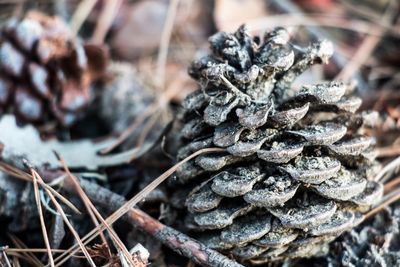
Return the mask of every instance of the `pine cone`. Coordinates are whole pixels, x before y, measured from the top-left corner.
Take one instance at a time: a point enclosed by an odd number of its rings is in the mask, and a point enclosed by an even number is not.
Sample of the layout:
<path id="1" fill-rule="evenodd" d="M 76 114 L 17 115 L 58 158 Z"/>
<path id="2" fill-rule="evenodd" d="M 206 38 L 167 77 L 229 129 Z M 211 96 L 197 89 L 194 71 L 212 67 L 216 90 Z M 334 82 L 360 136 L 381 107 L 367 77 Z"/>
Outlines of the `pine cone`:
<path id="1" fill-rule="evenodd" d="M 238 259 L 256 264 L 289 258 L 306 257 L 323 252 L 329 242 L 342 233 L 362 221 L 364 212 L 380 199 L 383 192 L 383 185 L 370 179 L 379 164 L 374 159 L 371 146 L 373 139 L 360 135 L 367 114 L 355 114 L 361 103 L 361 99 L 349 95 L 352 90 L 351 86 L 335 81 L 306 85 L 297 91 L 291 86 L 294 79 L 313 64 L 327 62 L 333 51 L 332 44 L 327 41 L 320 41 L 306 48 L 300 48 L 289 44 L 289 34 L 285 29 L 279 28 L 267 33 L 263 39 L 250 37 L 244 25 L 232 34 L 220 32 L 210 38 L 211 54 L 193 63 L 188 72 L 202 87 L 185 99 L 181 116 L 183 145 L 178 152 L 178 159 L 182 159 L 199 149 L 216 146 L 226 149 L 226 153 L 218 153 L 201 155 L 181 166 L 176 175 L 177 181 L 193 189 L 186 199 L 186 206 L 189 212 L 185 224 L 188 229 L 199 231 L 198 238 L 210 247 L 232 255 Z"/>
<path id="2" fill-rule="evenodd" d="M 21 122 L 34 123 L 38 125 L 48 122 L 58 122 L 62 127 L 67 127 L 74 123 L 82 114 L 91 99 L 90 88 L 91 83 L 103 74 L 106 66 L 106 54 L 104 49 L 99 46 L 91 45 L 84 45 L 76 39 L 65 24 L 59 18 L 47 16 L 36 12 L 29 12 L 21 21 L 13 18 L 2 28 L 0 38 L 0 108 L 3 112 L 13 111 Z"/>

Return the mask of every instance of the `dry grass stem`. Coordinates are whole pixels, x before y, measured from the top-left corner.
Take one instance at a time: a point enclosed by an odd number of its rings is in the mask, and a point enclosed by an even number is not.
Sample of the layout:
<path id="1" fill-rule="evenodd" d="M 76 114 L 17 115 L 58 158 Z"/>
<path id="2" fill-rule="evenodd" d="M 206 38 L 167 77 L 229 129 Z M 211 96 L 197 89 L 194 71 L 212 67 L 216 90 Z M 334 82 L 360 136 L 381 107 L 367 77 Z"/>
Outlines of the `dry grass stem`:
<path id="1" fill-rule="evenodd" d="M 157 112 L 150 118 L 144 126 L 142 131 L 137 141 L 136 147 L 140 147 L 144 144 L 147 137 L 151 130 L 156 124 L 159 119 L 160 119 L 161 113 L 162 112 Z"/>
<path id="2" fill-rule="evenodd" d="M 381 37 L 377 34 L 373 35 L 366 36 L 362 43 L 348 64 L 341 71 L 335 78 L 335 80 L 342 80 L 346 81 L 350 79 L 360 68 L 364 63 L 370 56 L 373 51 L 379 43 L 381 41 Z M 371 30 L 371 32 L 375 32 L 379 33 L 380 31 L 376 27 Z"/>
<path id="3" fill-rule="evenodd" d="M 11 267 L 11 264 L 5 251 L 6 250 L 3 250 L 1 251 L 2 257 L 1 256 L 2 260 L 0 260 L 0 263 L 1 267 Z M 4 262 L 5 264 L 5 265 L 3 264 Z"/>

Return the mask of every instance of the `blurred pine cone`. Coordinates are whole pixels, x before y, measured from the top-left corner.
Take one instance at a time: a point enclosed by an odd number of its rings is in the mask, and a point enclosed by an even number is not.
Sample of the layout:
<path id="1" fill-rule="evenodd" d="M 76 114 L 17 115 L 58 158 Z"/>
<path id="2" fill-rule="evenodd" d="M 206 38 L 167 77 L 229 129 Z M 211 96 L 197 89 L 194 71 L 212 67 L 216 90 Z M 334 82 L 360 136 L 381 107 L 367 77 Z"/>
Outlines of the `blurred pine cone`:
<path id="1" fill-rule="evenodd" d="M 102 47 L 93 45 L 85 45 L 75 38 L 65 23 L 56 17 L 52 17 L 36 12 L 29 12 L 25 17 L 19 20 L 14 18 L 9 20 L 7 24 L 1 29 L 0 44 L 0 107 L 3 112 L 13 111 L 21 122 L 33 123 L 37 125 L 52 122 L 65 127 L 71 126 L 82 114 L 91 99 L 91 83 L 104 74 L 107 58 L 106 52 Z"/>
<path id="2" fill-rule="evenodd" d="M 188 229 L 199 231 L 198 238 L 210 247 L 232 255 L 238 259 L 256 264 L 290 258 L 307 257 L 323 252 L 329 242 L 342 233 L 358 224 L 363 218 L 362 214 L 380 199 L 383 192 L 383 185 L 370 179 L 379 164 L 375 161 L 371 147 L 372 139 L 360 134 L 367 115 L 354 114 L 361 104 L 361 99 L 350 95 L 352 88 L 346 84 L 332 81 L 303 86 L 299 91 L 293 90 L 292 83 L 296 77 L 315 63 L 326 63 L 333 52 L 332 44 L 327 41 L 316 42 L 305 49 L 289 44 L 289 34 L 285 29 L 279 28 L 267 33 L 263 39 L 250 37 L 243 25 L 233 34 L 220 32 L 209 38 L 212 53 L 193 63 L 188 72 L 202 87 L 185 99 L 181 116 L 183 145 L 178 152 L 178 159 L 182 159 L 199 149 L 216 146 L 227 149 L 225 154 L 218 153 L 201 155 L 181 166 L 176 175 L 177 181 L 193 189 L 186 199 L 186 206 L 189 212 L 185 225 Z"/>

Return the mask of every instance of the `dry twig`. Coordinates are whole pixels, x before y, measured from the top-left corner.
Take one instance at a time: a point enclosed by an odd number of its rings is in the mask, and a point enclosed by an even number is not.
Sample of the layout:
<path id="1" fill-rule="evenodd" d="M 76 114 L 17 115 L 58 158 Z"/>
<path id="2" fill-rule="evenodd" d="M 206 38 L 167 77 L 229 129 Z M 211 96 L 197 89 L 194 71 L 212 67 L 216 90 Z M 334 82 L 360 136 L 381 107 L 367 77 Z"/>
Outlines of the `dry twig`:
<path id="1" fill-rule="evenodd" d="M 162 243 L 181 255 L 185 256 L 202 266 L 223 267 L 243 267 L 242 265 L 231 260 L 219 253 L 213 250 L 208 248 L 196 240 L 189 237 L 179 232 L 172 228 L 162 224 L 139 209 L 134 208 L 129 210 L 128 215 L 128 220 L 137 227 L 147 233 L 154 237 Z M 92 200 L 106 208 L 113 209 L 123 206 L 127 203 L 122 196 L 120 196 L 104 188 L 86 181 L 81 181 L 81 186 Z"/>

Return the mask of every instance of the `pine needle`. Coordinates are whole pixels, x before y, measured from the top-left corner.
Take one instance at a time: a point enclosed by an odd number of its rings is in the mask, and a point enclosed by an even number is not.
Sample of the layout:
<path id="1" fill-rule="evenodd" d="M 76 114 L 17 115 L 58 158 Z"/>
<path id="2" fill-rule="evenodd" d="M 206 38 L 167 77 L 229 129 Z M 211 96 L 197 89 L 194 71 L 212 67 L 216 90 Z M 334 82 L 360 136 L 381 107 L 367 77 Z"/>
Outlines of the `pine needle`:
<path id="1" fill-rule="evenodd" d="M 305 16 L 300 16 L 293 14 L 283 14 L 281 15 L 273 15 L 251 20 L 246 23 L 249 29 L 254 32 L 264 30 L 268 28 L 283 27 L 308 26 L 317 27 L 326 27 L 347 30 L 363 34 L 383 36 L 382 35 L 385 30 L 394 35 L 400 35 L 400 30 L 393 27 L 392 28 L 386 25 L 380 25 L 359 19 L 351 19 L 341 16 L 328 16 L 325 14 L 308 14 Z M 372 28 L 376 28 L 380 31 L 371 31 Z"/>
<path id="2" fill-rule="evenodd" d="M 173 28 L 175 16 L 176 16 L 177 8 L 180 0 L 172 0 L 169 5 L 166 19 L 162 33 L 161 38 L 157 60 L 156 79 L 156 86 L 159 88 L 164 88 L 165 84 L 165 71 L 168 53 L 168 49 Z"/>
<path id="3" fill-rule="evenodd" d="M 84 0 L 79 3 L 79 4 L 74 13 L 70 22 L 70 27 L 72 32 L 76 35 L 79 31 L 82 25 L 94 7 L 97 2 L 97 0 Z"/>
<path id="4" fill-rule="evenodd" d="M 0 171 L 4 172 L 8 174 L 13 177 L 22 179 L 29 182 L 33 182 L 33 178 L 30 174 L 18 169 L 13 166 L 6 163 L 2 161 L 0 161 Z M 45 189 L 50 191 L 53 194 L 62 202 L 77 214 L 81 214 L 81 213 L 78 208 L 77 209 L 73 203 L 72 203 L 53 188 L 47 184 L 42 181 L 37 181 L 39 185 Z"/>
<path id="5" fill-rule="evenodd" d="M 108 147 L 100 151 L 101 154 L 107 154 L 114 150 L 117 147 L 123 143 L 128 137 L 132 135 L 135 131 L 151 114 L 157 110 L 157 106 L 155 102 L 153 104 L 147 107 L 140 115 L 136 117 L 132 124 L 127 127 L 119 136 L 115 142 Z"/>
<path id="6" fill-rule="evenodd" d="M 138 203 L 143 200 L 146 196 L 163 182 L 171 175 L 181 166 L 188 161 L 194 158 L 199 155 L 207 153 L 224 152 L 227 150 L 220 148 L 206 148 L 197 151 L 179 162 L 162 174 L 127 202 L 105 220 L 107 224 L 111 225 L 120 218 L 124 215 L 133 207 Z M 99 231 L 103 231 L 105 228 L 104 224 L 102 224 L 98 227 L 97 227 L 91 231 L 84 237 L 83 236 L 82 241 L 86 244 L 92 240 L 98 235 Z M 71 254 L 75 254 L 79 250 L 76 244 L 65 252 L 56 258 L 55 261 L 58 265 L 65 261 L 65 257 Z"/>
<path id="7" fill-rule="evenodd" d="M 389 192 L 394 188 L 399 185 L 400 185 L 400 176 L 397 176 L 397 177 L 393 179 L 389 182 L 384 185 L 384 189 L 385 193 L 388 193 Z"/>
<path id="8" fill-rule="evenodd" d="M 136 147 L 140 147 L 144 144 L 147 137 L 151 130 L 156 124 L 159 119 L 161 115 L 161 112 L 157 112 L 150 118 L 144 126 L 142 131 L 139 137 L 137 142 Z"/>
<path id="9" fill-rule="evenodd" d="M 96 227 L 99 227 L 99 223 L 97 219 L 98 219 L 104 224 L 112 239 L 117 248 L 123 253 L 127 261 L 133 266 L 135 264 L 128 250 L 117 234 L 115 232 L 107 223 L 103 218 L 91 201 L 84 191 L 81 187 L 78 180 L 70 171 L 62 157 L 56 153 L 56 155 L 68 176 L 74 184 L 77 191 L 92 219 Z M 103 231 L 98 231 L 103 241 L 103 243 L 108 244 L 104 236 Z M 109 255 L 112 256 L 110 251 L 108 248 Z M 109 248 L 109 246 L 106 247 Z"/>
<path id="10" fill-rule="evenodd" d="M 28 251 L 24 251 L 20 253 L 16 253 L 15 256 L 21 256 L 22 253 L 22 258 L 28 262 L 33 266 L 41 266 L 43 265 L 39 259 L 32 253 Z M 11 234 L 8 234 L 8 236 L 14 244 L 15 246 L 20 248 L 23 249 L 27 249 L 27 246 L 20 240 L 15 236 Z"/>
<path id="11" fill-rule="evenodd" d="M 11 267 L 11 264 L 6 253 L 4 249 L 2 249 L 1 252 L 2 256 L 0 258 L 0 263 L 2 267 L 4 266 L 5 267 Z M 4 262 L 7 265 L 3 265 Z"/>
<path id="12" fill-rule="evenodd" d="M 57 201 L 53 194 L 52 193 L 49 189 L 46 188 L 44 189 L 50 198 L 53 204 L 56 208 L 58 212 L 59 212 L 70 231 L 76 240 L 79 246 L 86 258 L 89 263 L 92 267 L 96 267 L 96 266 L 91 257 L 85 246 L 80 238 L 78 234 L 69 221 L 64 211 L 61 206 Z M 43 182 L 43 180 L 37 172 L 33 169 L 31 169 L 34 178 L 38 179 L 38 180 Z"/>
<path id="13" fill-rule="evenodd" d="M 41 248 L 7 248 L 4 250 L 8 253 L 13 252 L 18 252 L 22 253 L 26 252 L 37 253 L 46 253 L 47 251 L 47 249 Z M 51 252 L 54 253 L 61 253 L 65 251 L 64 249 L 51 249 Z"/>
<path id="14" fill-rule="evenodd" d="M 159 109 L 163 109 L 167 104 L 171 98 L 175 96 L 180 88 L 177 87 L 170 88 L 161 94 L 157 100 L 157 101 L 148 106 L 142 113 L 133 120 L 132 124 L 127 127 L 119 136 L 115 142 L 108 147 L 99 152 L 104 155 L 109 153 L 124 142 L 125 142 L 127 138 L 133 134 L 146 119 L 150 118 L 153 114 L 157 114 Z"/>
<path id="15" fill-rule="evenodd" d="M 378 173 L 374 179 L 376 181 L 380 181 L 384 182 L 388 179 L 389 179 L 388 177 L 399 168 L 400 168 L 400 156 L 399 156 L 388 164 Z"/>
<path id="16" fill-rule="evenodd" d="M 103 10 L 102 8 L 101 13 L 97 20 L 96 28 L 95 28 L 91 41 L 94 43 L 102 44 L 103 43 L 107 33 L 109 30 L 120 8 L 123 1 L 121 0 L 105 0 L 107 1 L 103 1 L 104 5 Z"/>
<path id="17" fill-rule="evenodd" d="M 400 199 L 400 188 L 398 188 L 385 196 L 385 197 L 381 202 L 381 203 L 371 210 L 366 214 L 365 215 L 365 220 L 369 218 L 379 212 L 383 209 Z"/>
<path id="18" fill-rule="evenodd" d="M 50 266 L 54 267 L 55 266 L 50 244 L 46 227 L 43 214 L 41 203 L 39 191 L 39 188 L 37 180 L 35 177 L 33 169 L 31 169 L 32 176 L 33 178 L 34 194 L 36 202 L 36 205 L 38 209 L 39 216 L 42 232 L 42 233 L 46 248 L 49 259 L 49 262 Z"/>

